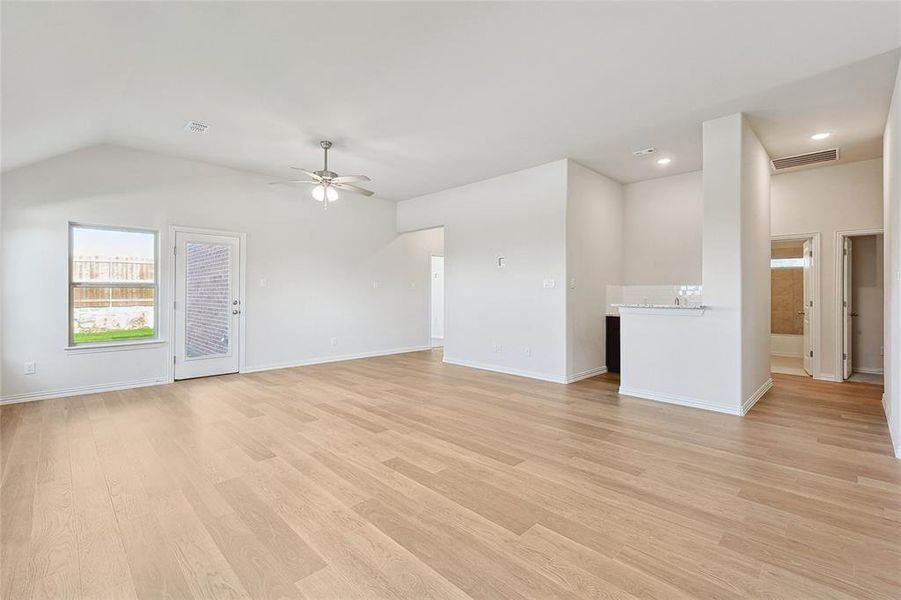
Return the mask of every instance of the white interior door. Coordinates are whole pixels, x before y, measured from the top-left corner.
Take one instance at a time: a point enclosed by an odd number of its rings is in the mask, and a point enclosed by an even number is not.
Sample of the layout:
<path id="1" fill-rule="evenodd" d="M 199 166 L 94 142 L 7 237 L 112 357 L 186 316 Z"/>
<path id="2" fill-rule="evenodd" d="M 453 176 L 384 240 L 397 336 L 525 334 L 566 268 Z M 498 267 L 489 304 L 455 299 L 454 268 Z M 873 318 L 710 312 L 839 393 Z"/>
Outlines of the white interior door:
<path id="1" fill-rule="evenodd" d="M 240 238 L 236 236 L 218 235 L 177 231 L 175 242 L 175 353 L 174 370 L 175 380 L 239 372 L 240 324 L 242 309 L 240 302 Z"/>
<path id="2" fill-rule="evenodd" d="M 431 317 L 431 336 L 434 345 L 441 345 L 444 337 L 444 317 L 445 313 L 444 300 L 444 281 L 445 277 L 444 270 L 444 256 L 431 256 L 431 307 L 430 311 Z"/>
<path id="3" fill-rule="evenodd" d="M 803 336 L 803 368 L 808 375 L 812 375 L 812 358 L 811 315 L 813 308 L 813 300 L 812 263 L 813 259 L 810 240 L 805 240 L 803 244 Z"/>
<path id="4" fill-rule="evenodd" d="M 852 373 L 852 338 L 853 332 L 852 279 L 852 238 L 846 235 L 843 239 L 842 273 L 843 279 L 842 297 L 843 335 L 842 363 L 843 379 L 848 379 Z"/>

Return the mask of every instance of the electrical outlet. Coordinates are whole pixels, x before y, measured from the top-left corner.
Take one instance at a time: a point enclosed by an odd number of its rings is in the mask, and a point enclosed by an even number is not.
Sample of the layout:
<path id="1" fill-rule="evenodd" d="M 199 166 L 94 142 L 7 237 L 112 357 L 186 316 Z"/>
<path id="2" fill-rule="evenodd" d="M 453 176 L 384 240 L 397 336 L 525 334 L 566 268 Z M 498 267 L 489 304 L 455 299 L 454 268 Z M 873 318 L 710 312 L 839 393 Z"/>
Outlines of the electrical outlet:
<path id="1" fill-rule="evenodd" d="M 546 289 L 552 289 L 556 287 L 556 281 L 553 279 L 544 279 L 543 282 L 543 288 Z"/>
<path id="2" fill-rule="evenodd" d="M 496 260 L 498 260 L 496 264 L 497 268 L 505 268 L 506 264 L 505 259 L 506 258 L 502 256 L 498 256 Z"/>
<path id="3" fill-rule="evenodd" d="M 410 284 L 410 288 L 411 290 L 415 290 L 417 287 L 416 283 L 415 282 L 411 282 Z"/>
<path id="4" fill-rule="evenodd" d="M 31 375 L 36 373 L 36 363 L 33 361 L 29 361 L 24 363 L 24 375 Z"/>
<path id="5" fill-rule="evenodd" d="M 264 288 L 268 287 L 268 279 L 266 278 L 261 278 L 259 281 L 259 283 L 260 287 Z"/>
<path id="6" fill-rule="evenodd" d="M 380 282 L 377 281 L 373 281 L 372 284 L 373 289 L 378 289 L 380 286 Z"/>
<path id="7" fill-rule="evenodd" d="M 494 345 L 494 349 L 495 353 L 501 353 L 503 349 L 503 348 L 502 344 L 499 343 L 495 343 Z"/>
<path id="8" fill-rule="evenodd" d="M 332 337 L 331 339 L 330 337 L 330 346 L 334 346 L 333 347 L 337 345 L 337 341 L 338 341 L 336 337 Z"/>
<path id="9" fill-rule="evenodd" d="M 530 357 L 532 356 L 532 352 L 530 347 L 528 346 L 526 346 L 523 351 L 526 356 Z"/>

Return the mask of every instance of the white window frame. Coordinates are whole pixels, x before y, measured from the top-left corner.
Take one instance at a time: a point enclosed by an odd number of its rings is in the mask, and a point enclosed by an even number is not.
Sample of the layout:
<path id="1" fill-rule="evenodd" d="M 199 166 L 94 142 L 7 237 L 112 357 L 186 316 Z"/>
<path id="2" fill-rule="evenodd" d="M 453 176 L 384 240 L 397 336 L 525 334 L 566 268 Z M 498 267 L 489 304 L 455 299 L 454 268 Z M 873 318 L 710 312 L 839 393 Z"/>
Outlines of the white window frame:
<path id="1" fill-rule="evenodd" d="M 158 230 L 130 227 L 99 225 L 75 222 L 68 222 L 68 303 L 67 350 L 113 349 L 126 347 L 154 345 L 161 344 L 160 309 L 160 235 Z M 146 337 L 113 341 L 75 343 L 73 327 L 74 319 L 74 292 L 75 288 L 146 288 L 153 289 L 154 333 L 153 337 Z M 148 234 L 154 235 L 154 282 L 138 282 L 134 281 L 114 282 L 73 282 L 74 268 L 74 240 L 73 231 L 77 228 Z"/>
<path id="2" fill-rule="evenodd" d="M 787 258 L 770 258 L 770 265 L 771 269 L 796 268 L 801 268 L 805 267 L 808 261 L 808 257 L 791 257 Z"/>

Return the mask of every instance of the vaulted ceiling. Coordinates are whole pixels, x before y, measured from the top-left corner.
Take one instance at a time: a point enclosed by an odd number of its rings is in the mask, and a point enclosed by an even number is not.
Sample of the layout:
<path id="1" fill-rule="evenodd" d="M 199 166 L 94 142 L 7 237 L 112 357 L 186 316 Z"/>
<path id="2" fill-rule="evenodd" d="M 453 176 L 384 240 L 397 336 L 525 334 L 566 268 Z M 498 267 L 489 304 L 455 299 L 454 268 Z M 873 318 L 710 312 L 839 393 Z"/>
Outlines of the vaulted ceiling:
<path id="1" fill-rule="evenodd" d="M 746 111 L 773 157 L 840 145 L 846 160 L 880 156 L 880 138 L 898 62 L 899 3 L 807 3 L 295 3 L 291 2 L 141 3 L 2 3 L 2 166 L 4 171 L 96 143 L 116 143 L 277 176 L 290 175 L 289 165 L 320 168 L 319 139 L 332 138 L 331 167 L 341 173 L 367 173 L 381 197 L 400 200 L 568 156 L 623 183 L 700 168 L 700 122 L 735 111 Z M 664 169 L 651 158 L 634 158 L 632 151 L 652 144 L 674 161 Z M 197 137 L 182 129 L 191 118 L 211 124 L 209 132 Z M 830 140 L 814 144 L 808 136 L 819 129 L 835 132 Z"/>

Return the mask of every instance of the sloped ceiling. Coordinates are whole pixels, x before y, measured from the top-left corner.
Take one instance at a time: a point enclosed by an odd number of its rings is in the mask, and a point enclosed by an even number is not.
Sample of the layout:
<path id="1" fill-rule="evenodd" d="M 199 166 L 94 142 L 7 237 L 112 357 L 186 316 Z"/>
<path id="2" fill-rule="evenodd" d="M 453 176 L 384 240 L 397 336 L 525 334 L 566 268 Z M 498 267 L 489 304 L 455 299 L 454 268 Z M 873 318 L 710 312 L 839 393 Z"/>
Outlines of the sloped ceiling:
<path id="1" fill-rule="evenodd" d="M 898 60 L 900 6 L 896 3 L 408 3 L 2 3 L 2 169 L 7 170 L 95 143 L 116 143 L 282 177 L 290 175 L 289 165 L 320 168 L 319 139 L 333 139 L 332 169 L 345 174 L 367 173 L 380 196 L 398 201 L 568 156 L 623 183 L 700 169 L 700 122 L 739 110 L 746 111 L 773 157 L 841 144 L 846 160 L 880 156 L 880 140 Z M 630 152 L 650 144 L 674 160 L 665 170 L 651 158 L 636 159 Z M 212 124 L 208 134 L 193 137 L 182 130 L 190 118 Z M 818 147 L 808 136 L 823 128 L 836 134 Z"/>

